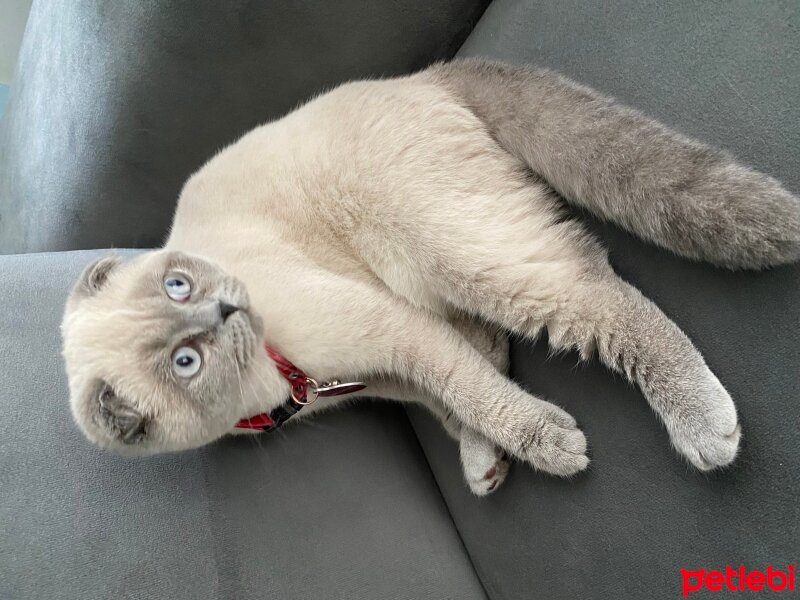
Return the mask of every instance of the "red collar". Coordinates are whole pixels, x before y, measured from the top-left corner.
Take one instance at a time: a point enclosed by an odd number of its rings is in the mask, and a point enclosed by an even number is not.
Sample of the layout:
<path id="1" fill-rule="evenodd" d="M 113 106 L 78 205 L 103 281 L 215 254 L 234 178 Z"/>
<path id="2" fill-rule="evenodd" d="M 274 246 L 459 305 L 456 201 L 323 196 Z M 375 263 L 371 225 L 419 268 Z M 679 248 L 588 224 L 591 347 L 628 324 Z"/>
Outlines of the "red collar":
<path id="1" fill-rule="evenodd" d="M 236 424 L 235 428 L 268 431 L 276 429 L 305 406 L 311 404 L 320 396 L 324 397 L 341 395 L 355 392 L 366 388 L 366 384 L 359 382 L 341 383 L 337 381 L 327 382 L 320 384 L 291 362 L 276 350 L 265 344 L 265 349 L 268 355 L 274 362 L 279 372 L 290 385 L 291 389 L 290 397 L 280 406 L 268 413 L 261 413 L 252 417 L 243 419 Z"/>

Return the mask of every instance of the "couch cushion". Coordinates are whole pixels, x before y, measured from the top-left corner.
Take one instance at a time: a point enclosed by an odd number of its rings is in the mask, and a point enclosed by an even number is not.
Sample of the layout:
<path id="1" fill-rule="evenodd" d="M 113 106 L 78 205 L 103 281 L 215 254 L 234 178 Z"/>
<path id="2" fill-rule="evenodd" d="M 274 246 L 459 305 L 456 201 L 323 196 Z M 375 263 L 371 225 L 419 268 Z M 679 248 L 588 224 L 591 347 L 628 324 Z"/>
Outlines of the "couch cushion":
<path id="1" fill-rule="evenodd" d="M 126 459 L 94 448 L 80 435 L 69 414 L 58 327 L 66 294 L 79 271 L 96 253 L 69 253 L 0 257 L 0 504 L 0 599 L 71 598 L 106 600 L 110 598 L 230 600 L 264 598 L 484 598 L 482 591 L 402 408 L 386 404 L 364 405 L 318 417 L 313 423 L 297 425 L 277 434 L 226 440 L 201 450 L 144 459 Z"/>
<path id="2" fill-rule="evenodd" d="M 264 2 L 241 0 L 191 0 L 118 2 L 106 0 L 55 0 L 34 3 L 27 26 L 9 105 L 0 132 L 0 253 L 110 247 L 149 247 L 162 243 L 183 181 L 215 153 L 253 127 L 278 116 L 317 93 L 349 79 L 406 72 L 454 54 L 487 4 L 489 0 L 453 0 L 430 2 L 424 0 Z"/>
<path id="3" fill-rule="evenodd" d="M 594 362 L 581 367 L 575 354 L 548 358 L 546 344 L 515 346 L 512 355 L 514 375 L 523 386 L 569 409 L 587 433 L 593 462 L 588 472 L 569 482 L 535 474 L 526 466 L 517 464 L 499 493 L 482 501 L 471 497 L 462 481 L 455 447 L 426 415 L 414 413 L 413 420 L 444 496 L 483 583 L 491 598 L 676 598 L 682 593 L 680 569 L 782 566 L 796 560 L 800 535 L 800 431 L 798 424 L 800 349 L 800 267 L 793 266 L 762 273 L 732 273 L 682 260 L 636 240 L 614 228 L 592 224 L 609 246 L 615 268 L 661 306 L 693 339 L 737 403 L 745 435 L 741 454 L 734 466 L 720 473 L 699 474 L 672 451 L 667 436 L 638 392 Z M 800 17 L 795 4 L 771 0 L 756 3 L 708 1 L 555 2 L 494 0 L 460 54 L 488 56 L 516 63 L 546 65 L 641 109 L 680 130 L 733 151 L 740 159 L 782 179 L 793 192 L 800 193 L 800 53 Z"/>

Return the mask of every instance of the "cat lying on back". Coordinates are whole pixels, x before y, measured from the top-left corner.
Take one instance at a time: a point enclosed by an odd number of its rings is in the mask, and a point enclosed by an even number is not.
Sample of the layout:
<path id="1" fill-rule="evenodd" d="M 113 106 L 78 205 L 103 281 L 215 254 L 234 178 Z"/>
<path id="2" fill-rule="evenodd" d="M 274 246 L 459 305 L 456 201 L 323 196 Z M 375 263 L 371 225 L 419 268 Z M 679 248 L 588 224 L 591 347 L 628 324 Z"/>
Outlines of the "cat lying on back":
<path id="1" fill-rule="evenodd" d="M 280 120 L 257 128 L 213 158 L 185 184 L 166 246 L 123 263 L 111 256 L 87 267 L 68 302 L 62 326 L 73 416 L 90 441 L 125 452 L 151 453 L 199 447 L 235 430 L 236 423 L 284 404 L 291 386 L 264 349 L 265 343 L 317 381 L 362 379 L 369 387 L 346 397 L 369 396 L 424 403 L 459 442 L 465 476 L 474 493 L 485 494 L 502 482 L 511 456 L 549 473 L 567 476 L 587 468 L 586 440 L 569 413 L 524 391 L 505 376 L 508 366 L 506 331 L 533 339 L 546 327 L 552 347 L 593 355 L 637 384 L 666 426 L 676 449 L 700 470 L 714 469 L 735 459 L 741 433 L 733 401 L 685 334 L 654 305 L 614 273 L 600 244 L 561 212 L 555 190 L 564 199 L 678 254 L 732 268 L 763 268 L 800 258 L 800 203 L 775 180 L 551 72 L 470 60 L 437 65 L 407 78 L 349 83 L 314 100 Z M 292 419 L 336 404 L 325 397 Z"/>

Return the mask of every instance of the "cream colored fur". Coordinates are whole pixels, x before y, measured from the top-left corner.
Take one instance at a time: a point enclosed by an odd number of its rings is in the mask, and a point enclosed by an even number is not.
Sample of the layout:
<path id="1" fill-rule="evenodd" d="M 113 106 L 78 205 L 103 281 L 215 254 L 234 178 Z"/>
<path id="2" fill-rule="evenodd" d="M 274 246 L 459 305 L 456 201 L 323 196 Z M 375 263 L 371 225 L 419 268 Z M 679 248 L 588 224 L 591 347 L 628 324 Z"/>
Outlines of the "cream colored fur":
<path id="1" fill-rule="evenodd" d="M 78 424 L 92 441 L 122 451 L 147 453 L 196 447 L 231 432 L 237 420 L 276 407 L 287 397 L 288 388 L 259 347 L 264 339 L 316 379 L 365 379 L 371 387 L 361 393 L 423 403 L 440 416 L 451 434 L 460 439 L 465 475 L 474 493 L 485 494 L 506 476 L 505 453 L 550 473 L 567 476 L 587 468 L 586 441 L 570 414 L 528 393 L 507 378 L 506 340 L 499 327 L 532 339 L 545 327 L 554 347 L 578 349 L 585 358 L 596 352 L 605 363 L 634 380 L 668 428 L 675 447 L 697 467 L 707 469 L 729 463 L 736 454 L 740 432 L 732 400 L 685 335 L 651 303 L 613 273 L 601 248 L 573 221 L 561 219 L 558 201 L 548 185 L 496 142 L 481 119 L 430 71 L 404 78 L 346 84 L 314 100 L 280 120 L 255 129 L 213 158 L 184 185 L 166 247 L 120 265 L 90 266 L 68 304 L 63 329 L 72 406 Z M 178 381 L 169 370 L 169 355 L 184 334 L 199 322 L 209 338 L 202 371 L 190 382 Z M 199 285 L 189 304 L 177 306 L 163 293 L 160 282 L 177 263 Z M 242 308 L 226 323 L 215 312 L 220 300 Z M 325 398 L 298 415 L 305 417 L 337 402 Z"/>

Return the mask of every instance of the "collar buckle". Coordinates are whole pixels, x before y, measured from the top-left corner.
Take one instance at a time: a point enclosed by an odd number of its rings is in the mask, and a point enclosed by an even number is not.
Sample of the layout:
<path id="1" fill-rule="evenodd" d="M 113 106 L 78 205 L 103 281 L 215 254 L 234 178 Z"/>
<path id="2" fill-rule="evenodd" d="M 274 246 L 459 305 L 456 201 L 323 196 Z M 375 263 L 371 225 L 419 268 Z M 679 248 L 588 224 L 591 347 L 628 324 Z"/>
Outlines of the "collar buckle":
<path id="1" fill-rule="evenodd" d="M 275 363 L 278 370 L 291 387 L 290 398 L 270 413 L 263 413 L 250 418 L 240 420 L 235 427 L 242 429 L 253 429 L 265 431 L 271 431 L 278 428 L 287 420 L 304 407 L 313 403 L 320 397 L 335 396 L 352 393 L 359 391 L 367 387 L 363 382 L 354 382 L 342 383 L 337 380 L 321 383 L 306 374 L 278 352 L 265 344 L 265 351 Z"/>
<path id="2" fill-rule="evenodd" d="M 306 406 L 315 402 L 320 397 L 320 386 L 316 380 L 306 375 L 301 375 L 303 382 L 301 386 L 294 384 L 291 392 L 293 401 L 302 406 Z"/>

